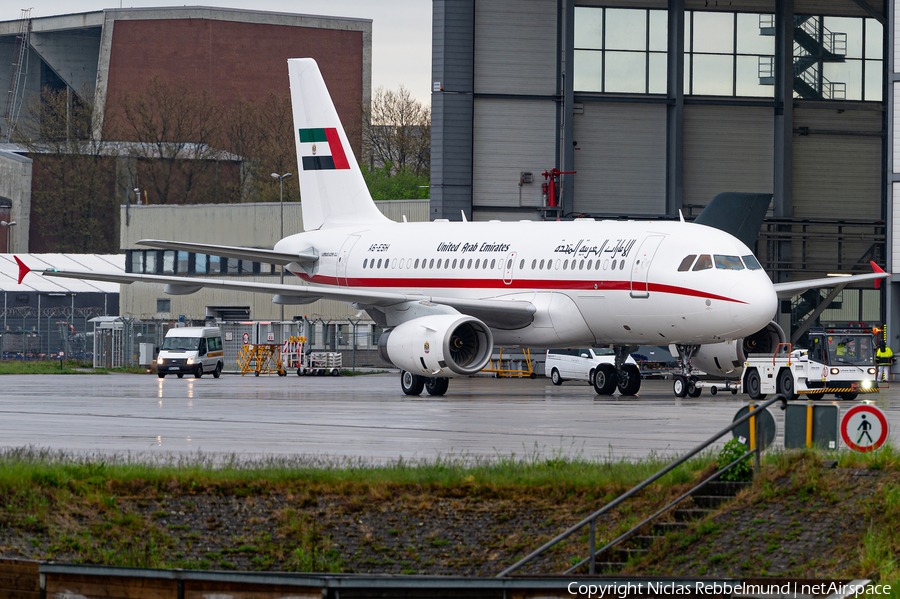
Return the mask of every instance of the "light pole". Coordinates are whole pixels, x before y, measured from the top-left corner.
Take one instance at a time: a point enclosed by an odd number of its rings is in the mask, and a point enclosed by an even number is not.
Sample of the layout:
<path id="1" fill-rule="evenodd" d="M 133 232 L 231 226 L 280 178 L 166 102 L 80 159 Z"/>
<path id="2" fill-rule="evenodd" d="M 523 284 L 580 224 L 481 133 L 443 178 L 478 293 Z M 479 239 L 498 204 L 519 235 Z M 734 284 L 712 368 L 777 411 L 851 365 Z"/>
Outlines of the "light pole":
<path id="1" fill-rule="evenodd" d="M 272 172 L 271 177 L 279 179 L 280 183 L 280 239 L 284 239 L 284 214 L 283 191 L 283 183 L 284 179 L 292 176 L 292 173 L 279 174 Z M 285 266 L 281 264 L 280 271 L 280 282 L 283 286 L 284 280 L 284 274 Z M 284 322 L 284 305 L 281 303 L 281 322 Z"/>
<path id="2" fill-rule="evenodd" d="M 10 252 L 10 233 L 11 235 L 10 227 L 17 225 L 17 221 L 6 222 L 8 221 L 0 221 L 0 226 L 6 227 L 6 238 L 7 236 L 6 253 L 9 254 Z"/>

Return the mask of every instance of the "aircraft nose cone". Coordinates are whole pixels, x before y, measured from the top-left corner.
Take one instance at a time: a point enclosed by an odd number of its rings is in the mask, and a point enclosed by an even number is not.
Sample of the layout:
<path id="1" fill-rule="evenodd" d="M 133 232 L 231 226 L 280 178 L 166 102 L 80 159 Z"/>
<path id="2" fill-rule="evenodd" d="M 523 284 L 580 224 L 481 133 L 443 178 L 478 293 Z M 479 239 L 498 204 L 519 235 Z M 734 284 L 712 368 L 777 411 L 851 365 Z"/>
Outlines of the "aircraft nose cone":
<path id="1" fill-rule="evenodd" d="M 731 312 L 735 322 L 741 329 L 746 329 L 745 334 L 752 334 L 765 326 L 774 318 L 777 308 L 777 295 L 771 283 L 766 276 L 766 281 L 758 280 L 746 280 L 734 285 L 730 291 L 730 296 L 734 301 L 730 306 Z"/>

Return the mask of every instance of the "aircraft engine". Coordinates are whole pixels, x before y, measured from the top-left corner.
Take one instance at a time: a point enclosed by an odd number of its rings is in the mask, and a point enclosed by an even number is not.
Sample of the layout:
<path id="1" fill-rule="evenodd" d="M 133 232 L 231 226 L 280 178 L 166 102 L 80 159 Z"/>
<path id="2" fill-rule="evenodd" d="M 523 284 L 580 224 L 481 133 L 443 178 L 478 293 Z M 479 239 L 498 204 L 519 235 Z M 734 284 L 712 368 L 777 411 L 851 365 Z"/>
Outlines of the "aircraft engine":
<path id="1" fill-rule="evenodd" d="M 786 342 L 786 336 L 783 330 L 775 321 L 771 321 L 766 327 L 749 336 L 729 342 L 702 345 L 692 361 L 693 366 L 713 376 L 731 378 L 738 378 L 742 375 L 744 362 L 748 354 L 773 354 L 778 344 Z"/>
<path id="2" fill-rule="evenodd" d="M 403 323 L 383 333 L 378 342 L 379 354 L 383 360 L 397 367 L 417 375 L 444 378 L 473 375 L 483 369 L 489 362 L 493 349 L 493 336 L 488 326 L 474 317 L 457 314 L 422 316 Z"/>

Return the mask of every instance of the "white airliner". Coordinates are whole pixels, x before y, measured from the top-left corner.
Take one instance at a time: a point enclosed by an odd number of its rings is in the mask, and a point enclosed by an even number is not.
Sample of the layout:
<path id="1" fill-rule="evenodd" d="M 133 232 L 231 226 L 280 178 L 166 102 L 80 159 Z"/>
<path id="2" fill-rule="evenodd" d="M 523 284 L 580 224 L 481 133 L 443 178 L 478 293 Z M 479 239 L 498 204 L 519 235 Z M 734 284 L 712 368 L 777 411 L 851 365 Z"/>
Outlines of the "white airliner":
<path id="1" fill-rule="evenodd" d="M 637 394 L 641 381 L 638 369 L 624 360 L 639 345 L 676 345 L 684 363 L 683 388 L 688 391 L 691 360 L 728 360 L 729 364 L 742 362 L 742 339 L 754 336 L 782 342 L 784 335 L 773 321 L 779 295 L 793 295 L 811 287 L 835 285 L 832 279 L 773 285 L 748 247 L 732 235 L 708 226 L 682 222 L 595 221 L 589 218 L 565 222 L 464 222 L 395 223 L 382 215 L 371 198 L 319 70 L 313 59 L 288 60 L 305 232 L 281 239 L 272 250 L 144 239 L 141 246 L 194 252 L 282 265 L 310 285 L 272 284 L 171 276 L 45 270 L 42 275 L 131 283 L 135 281 L 165 284 L 166 294 L 189 294 L 206 287 L 273 294 L 275 304 L 304 304 L 323 298 L 343 301 L 367 312 L 377 324 L 388 328 L 379 341 L 380 356 L 403 371 L 400 382 L 404 393 L 444 395 L 450 378 L 476 374 L 488 364 L 494 345 L 545 348 L 609 345 L 615 349 L 616 365 L 602 365 L 592 381 L 598 394 Z M 888 276 L 882 272 L 841 279 L 841 283 Z M 22 277 L 29 271 L 20 261 Z"/>

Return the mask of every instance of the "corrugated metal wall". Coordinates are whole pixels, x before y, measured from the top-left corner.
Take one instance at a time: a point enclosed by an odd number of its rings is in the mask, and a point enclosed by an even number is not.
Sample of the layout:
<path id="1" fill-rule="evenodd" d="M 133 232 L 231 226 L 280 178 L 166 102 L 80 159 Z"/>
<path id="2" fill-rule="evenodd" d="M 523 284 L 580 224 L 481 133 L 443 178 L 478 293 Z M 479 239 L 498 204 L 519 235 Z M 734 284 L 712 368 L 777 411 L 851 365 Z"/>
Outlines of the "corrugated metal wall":
<path id="1" fill-rule="evenodd" d="M 473 166 L 473 206 L 499 206 L 512 207 L 519 206 L 519 183 L 521 171 L 532 172 L 536 183 L 522 186 L 521 206 L 538 207 L 542 204 L 541 195 L 540 173 L 553 167 L 555 163 L 555 103 L 551 101 L 512 99 L 491 99 L 477 98 L 475 102 L 473 140 L 475 160 Z"/>
<path id="2" fill-rule="evenodd" d="M 582 114 L 574 114 L 574 138 L 577 143 L 575 158 L 575 184 L 574 209 L 576 213 L 643 215 L 665 214 L 666 198 L 665 180 L 666 170 L 666 107 L 662 105 L 600 103 L 584 102 Z"/>
<path id="3" fill-rule="evenodd" d="M 530 94 L 551 95 L 556 93 L 557 3 L 544 0 L 478 0 L 475 4 L 475 34 L 474 87 L 475 93 Z"/>
<path id="4" fill-rule="evenodd" d="M 804 109 L 798 108 L 794 112 L 793 161 L 794 167 L 793 192 L 793 215 L 800 218 L 881 219 L 881 203 L 882 113 L 878 111 Z M 809 135 L 798 135 L 796 131 L 804 126 L 810 129 Z M 874 133 L 874 135 L 851 135 L 851 133 Z M 826 132 L 841 132 L 845 134 L 830 134 Z"/>
<path id="5" fill-rule="evenodd" d="M 727 191 L 765 193 L 773 193 L 773 161 L 774 131 L 773 112 L 772 108 L 709 106 L 699 106 L 691 105 L 684 108 L 684 204 L 707 205 L 716 194 Z"/>

